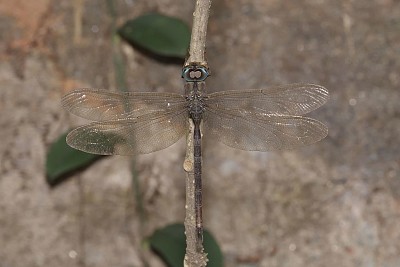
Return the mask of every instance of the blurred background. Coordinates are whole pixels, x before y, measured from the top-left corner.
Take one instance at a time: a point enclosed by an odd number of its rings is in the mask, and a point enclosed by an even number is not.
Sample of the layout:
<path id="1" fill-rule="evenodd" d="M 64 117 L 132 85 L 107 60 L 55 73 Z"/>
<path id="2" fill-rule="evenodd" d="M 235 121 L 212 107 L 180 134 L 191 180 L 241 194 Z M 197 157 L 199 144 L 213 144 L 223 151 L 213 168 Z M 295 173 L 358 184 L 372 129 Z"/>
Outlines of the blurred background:
<path id="1" fill-rule="evenodd" d="M 316 83 L 327 87 L 331 96 L 328 104 L 309 115 L 328 124 L 329 136 L 317 144 L 294 151 L 260 153 L 235 150 L 207 139 L 204 145 L 204 225 L 215 237 L 223 252 L 226 266 L 312 267 L 316 266 L 367 267 L 396 267 L 400 266 L 400 40 L 400 2 L 395 0 L 303 0 L 299 1 L 265 0 L 214 0 L 211 9 L 207 38 L 207 56 L 212 76 L 207 80 L 208 92 L 234 89 L 263 88 L 273 85 L 300 82 Z M 172 64 L 152 58 L 123 42 L 113 43 L 113 23 L 119 26 L 129 19 L 152 11 L 179 18 L 191 25 L 194 1 L 157 0 L 153 1 L 125 0 L 114 1 L 115 14 L 106 1 L 0 0 L 0 267 L 45 266 L 166 266 L 156 256 L 143 246 L 143 239 L 160 227 L 184 220 L 185 174 L 182 167 L 185 151 L 184 139 L 166 150 L 136 158 L 136 171 L 142 195 L 143 213 L 139 217 L 132 185 L 130 159 L 121 156 L 107 157 L 55 187 L 50 187 L 46 181 L 46 155 L 51 144 L 69 129 L 87 122 L 65 112 L 60 105 L 61 96 L 73 89 L 83 87 L 94 87 L 115 90 L 117 82 L 114 62 L 116 50 L 125 63 L 126 83 L 131 91 L 182 92 L 181 64 Z"/>

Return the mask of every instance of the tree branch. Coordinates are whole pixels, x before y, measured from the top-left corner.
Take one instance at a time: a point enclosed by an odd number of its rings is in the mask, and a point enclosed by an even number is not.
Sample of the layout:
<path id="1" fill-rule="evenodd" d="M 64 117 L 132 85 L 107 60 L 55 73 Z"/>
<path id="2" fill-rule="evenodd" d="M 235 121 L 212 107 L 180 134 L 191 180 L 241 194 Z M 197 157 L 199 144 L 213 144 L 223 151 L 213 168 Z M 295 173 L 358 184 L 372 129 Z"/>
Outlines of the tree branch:
<path id="1" fill-rule="evenodd" d="M 207 255 L 204 251 L 202 241 L 199 237 L 196 230 L 195 199 L 194 163 L 194 148 L 193 139 L 194 125 L 191 119 L 189 117 L 189 130 L 187 136 L 187 142 L 186 155 L 184 163 L 184 169 L 186 172 L 186 209 L 185 224 L 186 244 L 187 244 L 184 262 L 184 267 L 205 267 L 207 264 Z M 193 14 L 193 22 L 191 39 L 189 51 L 189 55 L 184 65 L 186 66 L 194 63 L 208 67 L 205 57 L 205 50 L 207 26 L 211 4 L 211 0 L 196 0 L 195 10 Z"/>
<path id="2" fill-rule="evenodd" d="M 198 63 L 207 67 L 207 62 L 205 58 L 206 35 L 207 31 L 207 27 L 209 15 L 211 4 L 211 0 L 196 0 L 195 10 L 193 14 L 193 21 L 191 39 L 189 51 L 189 55 L 185 63 L 185 66 L 191 63 Z"/>

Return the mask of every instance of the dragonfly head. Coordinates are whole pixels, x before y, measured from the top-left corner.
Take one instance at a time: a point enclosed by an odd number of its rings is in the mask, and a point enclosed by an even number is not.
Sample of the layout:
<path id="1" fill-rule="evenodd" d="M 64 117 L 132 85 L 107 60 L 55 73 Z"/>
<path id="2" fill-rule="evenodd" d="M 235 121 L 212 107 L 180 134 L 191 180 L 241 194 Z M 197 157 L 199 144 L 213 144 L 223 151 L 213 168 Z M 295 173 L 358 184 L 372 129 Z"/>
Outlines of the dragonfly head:
<path id="1" fill-rule="evenodd" d="M 198 82 L 203 81 L 210 75 L 208 70 L 209 69 L 204 66 L 195 64 L 190 64 L 192 65 L 185 66 L 182 70 L 182 78 L 185 79 L 186 82 Z"/>

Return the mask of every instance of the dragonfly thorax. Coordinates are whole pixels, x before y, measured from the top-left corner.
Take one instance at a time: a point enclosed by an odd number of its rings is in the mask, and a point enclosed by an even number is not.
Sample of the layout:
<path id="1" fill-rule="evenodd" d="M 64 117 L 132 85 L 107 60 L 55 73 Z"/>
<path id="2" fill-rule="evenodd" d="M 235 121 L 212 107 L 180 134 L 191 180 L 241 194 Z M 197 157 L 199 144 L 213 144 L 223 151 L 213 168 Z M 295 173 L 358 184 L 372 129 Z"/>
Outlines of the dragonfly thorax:
<path id="1" fill-rule="evenodd" d="M 196 122 L 196 121 L 200 121 L 204 112 L 204 107 L 202 103 L 200 102 L 194 101 L 189 107 L 189 114 L 192 119 Z"/>
<path id="2" fill-rule="evenodd" d="M 187 97 L 188 105 L 188 109 L 190 118 L 192 118 L 194 122 L 202 120 L 201 119 L 205 109 L 204 99 L 203 95 L 198 92 L 200 91 L 195 90 L 191 92 L 191 94 Z"/>

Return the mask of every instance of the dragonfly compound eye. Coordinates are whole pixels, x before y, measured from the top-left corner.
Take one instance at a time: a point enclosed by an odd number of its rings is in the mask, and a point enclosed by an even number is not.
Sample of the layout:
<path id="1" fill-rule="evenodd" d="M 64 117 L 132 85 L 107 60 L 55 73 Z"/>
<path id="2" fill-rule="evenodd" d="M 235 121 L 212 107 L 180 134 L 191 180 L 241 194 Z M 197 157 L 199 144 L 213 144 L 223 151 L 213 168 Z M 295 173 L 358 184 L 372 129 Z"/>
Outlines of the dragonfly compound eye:
<path id="1" fill-rule="evenodd" d="M 204 81 L 209 75 L 209 73 L 206 67 L 199 65 L 191 65 L 184 67 L 182 71 L 182 78 L 185 79 L 186 82 L 195 82 Z"/>

